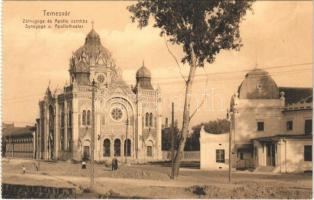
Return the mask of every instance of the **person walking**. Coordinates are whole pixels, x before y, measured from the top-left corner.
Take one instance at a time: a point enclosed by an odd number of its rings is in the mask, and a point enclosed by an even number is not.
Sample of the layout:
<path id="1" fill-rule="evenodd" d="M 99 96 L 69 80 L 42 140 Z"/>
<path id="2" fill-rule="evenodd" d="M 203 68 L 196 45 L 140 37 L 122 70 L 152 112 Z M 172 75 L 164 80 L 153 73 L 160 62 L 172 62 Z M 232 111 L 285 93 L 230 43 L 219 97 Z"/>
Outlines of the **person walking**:
<path id="1" fill-rule="evenodd" d="M 116 170 L 116 158 L 114 158 L 116 157 L 112 158 L 111 167 L 112 172 L 113 171 Z"/>
<path id="2" fill-rule="evenodd" d="M 115 170 L 119 169 L 118 168 L 118 160 L 119 159 L 115 158 Z"/>

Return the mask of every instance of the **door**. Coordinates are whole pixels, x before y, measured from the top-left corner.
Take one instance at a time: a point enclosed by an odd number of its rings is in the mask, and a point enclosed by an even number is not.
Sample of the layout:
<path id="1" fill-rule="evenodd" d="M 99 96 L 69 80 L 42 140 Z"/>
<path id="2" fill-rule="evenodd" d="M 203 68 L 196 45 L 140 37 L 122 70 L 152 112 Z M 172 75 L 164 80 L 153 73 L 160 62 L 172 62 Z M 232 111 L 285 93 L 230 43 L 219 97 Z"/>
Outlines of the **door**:
<path id="1" fill-rule="evenodd" d="M 275 157 L 276 149 L 275 150 L 276 146 L 276 145 L 272 143 L 268 143 L 267 145 L 266 143 L 266 154 L 267 152 L 266 156 L 267 156 L 266 162 L 267 166 L 275 166 L 275 159 L 276 161 Z"/>
<path id="2" fill-rule="evenodd" d="M 90 153 L 89 146 L 84 146 L 83 151 L 83 160 L 89 160 L 90 158 Z"/>

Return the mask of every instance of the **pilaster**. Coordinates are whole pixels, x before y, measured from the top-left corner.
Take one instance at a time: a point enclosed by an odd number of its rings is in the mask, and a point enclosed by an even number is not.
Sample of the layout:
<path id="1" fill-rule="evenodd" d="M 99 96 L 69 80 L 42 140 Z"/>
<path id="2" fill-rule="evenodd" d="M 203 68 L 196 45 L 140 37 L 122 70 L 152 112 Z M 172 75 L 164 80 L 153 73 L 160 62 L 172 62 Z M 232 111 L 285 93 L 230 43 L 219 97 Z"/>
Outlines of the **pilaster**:
<path id="1" fill-rule="evenodd" d="M 81 152 L 79 152 L 78 142 L 79 140 L 79 113 L 78 100 L 73 94 L 72 103 L 72 136 L 73 144 L 72 148 L 73 153 L 72 155 L 74 160 L 80 160 L 81 155 L 80 157 Z"/>
<path id="2" fill-rule="evenodd" d="M 54 133 L 54 146 L 55 152 L 54 151 L 55 158 L 53 159 L 59 159 L 59 150 L 60 134 L 60 115 L 59 106 L 58 102 L 56 102 L 55 109 L 55 116 L 54 131 L 55 135 Z"/>
<path id="3" fill-rule="evenodd" d="M 68 151 L 68 122 L 67 124 L 68 120 L 68 114 L 67 116 L 68 110 L 68 105 L 66 99 L 64 102 L 64 114 L 65 112 L 64 119 L 64 141 L 66 141 L 62 144 L 64 144 L 64 150 L 67 151 Z"/>
<path id="4" fill-rule="evenodd" d="M 138 95 L 137 100 L 138 98 L 137 107 L 137 136 L 136 141 L 137 139 L 137 145 L 135 151 L 136 155 L 136 159 L 139 159 L 141 156 L 141 152 L 143 151 L 143 147 L 142 132 L 143 131 L 142 127 L 143 123 L 142 118 L 142 106 L 143 106 L 141 101 Z"/>

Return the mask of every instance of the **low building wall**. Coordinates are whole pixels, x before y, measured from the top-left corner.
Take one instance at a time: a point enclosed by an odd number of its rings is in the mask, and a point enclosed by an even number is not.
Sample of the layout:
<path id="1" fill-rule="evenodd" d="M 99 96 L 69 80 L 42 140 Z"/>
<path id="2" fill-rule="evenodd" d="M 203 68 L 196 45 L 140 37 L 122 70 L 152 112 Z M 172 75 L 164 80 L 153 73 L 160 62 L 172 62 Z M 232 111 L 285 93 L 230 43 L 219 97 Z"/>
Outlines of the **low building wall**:
<path id="1" fill-rule="evenodd" d="M 200 151 L 184 151 L 183 155 L 182 160 L 189 161 L 200 161 Z M 165 160 L 171 160 L 171 151 L 162 151 L 162 159 Z M 176 154 L 176 151 L 175 152 Z"/>
<path id="2" fill-rule="evenodd" d="M 201 147 L 201 158 L 200 167 L 201 169 L 210 170 L 227 170 L 229 167 L 229 153 L 228 134 L 213 134 L 202 132 L 201 133 L 200 145 Z M 224 157 L 223 161 L 217 161 L 217 157 L 216 153 L 217 149 L 224 152 Z"/>
<path id="3" fill-rule="evenodd" d="M 25 185 L 13 184 L 9 184 L 3 183 L 2 186 L 2 198 L 6 199 L 11 198 L 18 199 L 22 198 L 23 199 L 32 199 L 36 198 L 47 199 L 54 199 L 56 198 L 61 199 L 72 198 L 76 198 L 76 193 L 75 188 L 67 187 L 68 188 L 62 187 L 55 187 L 39 186 Z"/>

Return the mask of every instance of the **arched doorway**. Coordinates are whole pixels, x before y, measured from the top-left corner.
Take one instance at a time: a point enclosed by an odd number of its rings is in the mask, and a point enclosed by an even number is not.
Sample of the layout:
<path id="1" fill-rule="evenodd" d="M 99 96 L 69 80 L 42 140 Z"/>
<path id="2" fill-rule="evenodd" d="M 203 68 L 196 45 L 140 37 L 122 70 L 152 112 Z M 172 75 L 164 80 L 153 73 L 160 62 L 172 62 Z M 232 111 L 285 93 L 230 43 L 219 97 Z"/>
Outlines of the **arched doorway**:
<path id="1" fill-rule="evenodd" d="M 124 156 L 131 156 L 131 140 L 130 139 L 126 139 L 124 143 Z"/>
<path id="2" fill-rule="evenodd" d="M 89 139 L 85 139 L 84 141 L 83 139 L 82 148 L 82 160 L 89 160 L 90 158 L 91 153 L 90 146 L 90 141 Z"/>
<path id="3" fill-rule="evenodd" d="M 105 139 L 103 143 L 103 156 L 106 157 L 110 157 L 110 140 L 109 139 Z"/>
<path id="4" fill-rule="evenodd" d="M 149 157 L 153 157 L 153 152 L 154 154 L 153 149 L 153 142 L 150 140 L 146 142 L 146 156 Z"/>
<path id="5" fill-rule="evenodd" d="M 115 139 L 114 142 L 114 156 L 119 156 L 117 157 L 121 156 L 121 143 L 120 139 Z"/>

